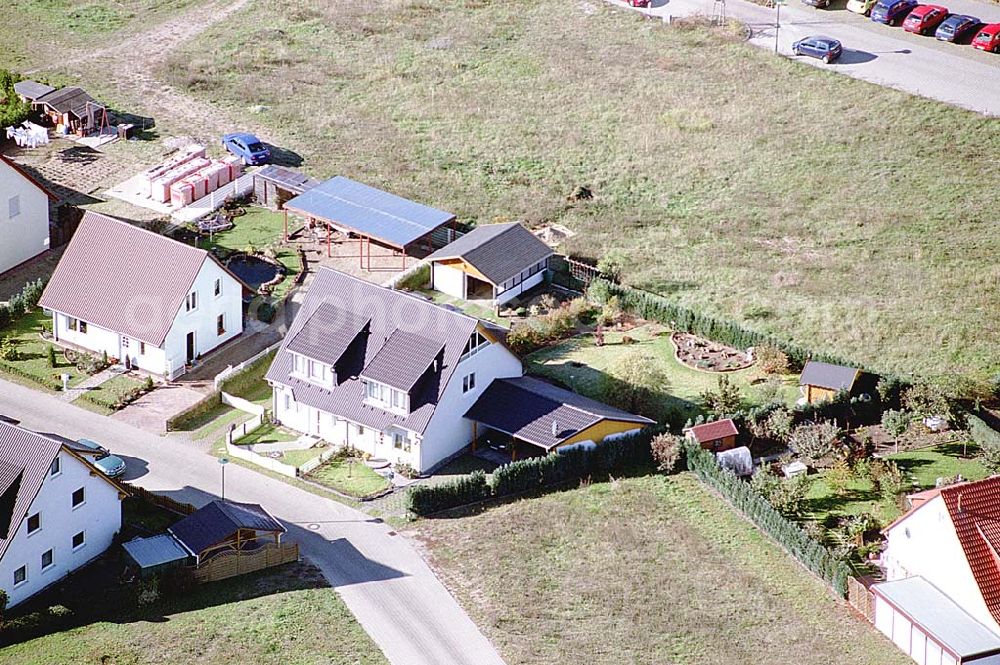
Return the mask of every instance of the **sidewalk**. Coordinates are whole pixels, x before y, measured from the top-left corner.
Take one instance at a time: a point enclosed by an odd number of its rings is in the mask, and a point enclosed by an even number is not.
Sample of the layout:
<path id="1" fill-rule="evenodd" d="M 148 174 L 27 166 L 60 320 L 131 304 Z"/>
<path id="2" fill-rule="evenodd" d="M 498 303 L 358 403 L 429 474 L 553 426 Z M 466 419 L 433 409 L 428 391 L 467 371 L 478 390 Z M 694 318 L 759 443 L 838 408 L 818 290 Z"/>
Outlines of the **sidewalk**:
<path id="1" fill-rule="evenodd" d="M 58 398 L 65 402 L 72 402 L 88 391 L 97 387 L 119 374 L 108 368 L 85 380 L 76 386 L 60 393 Z"/>

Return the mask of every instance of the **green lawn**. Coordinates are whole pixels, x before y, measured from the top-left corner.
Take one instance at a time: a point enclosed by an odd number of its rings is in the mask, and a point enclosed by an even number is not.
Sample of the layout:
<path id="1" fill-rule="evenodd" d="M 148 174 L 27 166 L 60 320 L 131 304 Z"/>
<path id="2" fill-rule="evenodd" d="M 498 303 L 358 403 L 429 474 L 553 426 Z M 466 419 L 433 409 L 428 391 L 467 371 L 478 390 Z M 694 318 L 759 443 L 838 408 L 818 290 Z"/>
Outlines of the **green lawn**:
<path id="1" fill-rule="evenodd" d="M 14 341 L 22 359 L 14 361 L 0 361 L 0 374 L 12 380 L 20 382 L 28 382 L 34 387 L 43 387 L 49 390 L 61 385 L 60 375 L 67 372 L 70 376 L 69 386 L 74 386 L 88 377 L 65 359 L 61 348 L 56 347 L 56 368 L 51 367 L 49 363 L 48 348 L 53 345 L 41 338 L 39 333 L 43 322 L 51 322 L 51 317 L 47 315 L 38 307 L 4 329 L 0 331 L 0 336 Z M 13 371 L 4 368 L 4 364 L 10 363 L 17 371 Z"/>
<path id="2" fill-rule="evenodd" d="M 274 289 L 273 298 L 280 301 L 291 287 L 295 275 L 299 269 L 299 260 L 293 247 L 279 245 L 283 235 L 283 214 L 256 207 L 246 207 L 246 214 L 233 218 L 234 228 L 214 235 L 211 239 L 205 238 L 199 245 L 206 250 L 218 247 L 236 251 L 246 251 L 251 245 L 261 251 L 270 246 L 277 251 L 276 259 L 286 268 L 286 278 Z"/>
<path id="3" fill-rule="evenodd" d="M 668 334 L 653 334 L 662 327 L 644 326 L 625 333 L 605 332 L 605 346 L 594 346 L 592 334 L 577 336 L 529 355 L 525 360 L 526 371 L 556 379 L 585 395 L 597 399 L 605 398 L 602 392 L 603 376 L 626 354 L 638 351 L 653 356 L 668 377 L 669 385 L 658 418 L 675 410 L 689 417 L 696 415 L 700 409 L 698 405 L 699 395 L 708 389 L 717 390 L 719 374 L 700 371 L 683 364 L 674 357 L 675 350 Z M 765 377 L 757 368 L 751 368 L 726 374 L 741 389 L 747 404 L 758 404 L 764 397 L 765 387 L 750 383 Z M 790 406 L 799 396 L 796 377 L 788 376 L 779 379 L 778 393 Z M 624 345 L 621 338 L 626 335 L 632 337 L 637 343 Z"/>
<path id="4" fill-rule="evenodd" d="M 950 444 L 941 446 L 886 456 L 893 461 L 905 472 L 912 483 L 912 492 L 934 487 L 938 478 L 952 478 L 959 474 L 969 480 L 978 480 L 986 477 L 990 474 L 976 457 L 978 451 L 973 445 L 963 452 L 961 444 Z M 845 516 L 872 512 L 886 524 L 900 514 L 900 508 L 897 504 L 883 501 L 874 491 L 871 481 L 853 478 L 842 493 L 836 495 L 826 481 L 826 471 L 813 476 L 807 499 L 807 518 L 821 522 L 831 515 Z"/>
<path id="5" fill-rule="evenodd" d="M 196 663 L 208 665 L 235 665 L 245 663 L 310 665 L 319 662 L 332 665 L 371 665 L 388 663 L 333 589 L 328 588 L 317 570 L 306 564 L 292 564 L 261 574 L 240 577 L 197 587 L 180 598 L 163 600 L 146 609 L 137 609 L 133 599 L 92 598 L 88 600 L 110 616 L 72 629 L 0 649 L 0 665 L 90 665 L 96 663 L 124 665 L 158 665 L 162 663 Z M 70 607 L 79 613 L 86 609 Z M 72 598 L 65 603 L 73 607 Z"/>
<path id="6" fill-rule="evenodd" d="M 140 388 L 144 387 L 144 382 L 129 376 L 120 375 L 115 376 L 96 387 L 88 391 L 82 396 L 73 401 L 74 404 L 108 415 L 118 410 L 116 405 L 123 395 L 134 388 Z"/>
<path id="7" fill-rule="evenodd" d="M 429 548 L 433 567 L 509 663 L 573 665 L 580 663 L 692 663 L 716 665 L 782 663 L 850 663 L 854 665 L 902 665 L 911 662 L 815 578 L 689 474 L 670 477 L 655 476 L 622 479 L 499 506 L 473 516 L 417 522 L 410 530 Z"/>
<path id="8" fill-rule="evenodd" d="M 335 457 L 320 466 L 305 477 L 308 479 L 351 496 L 360 498 L 374 494 L 389 487 L 390 482 L 359 461 L 350 464 L 342 458 Z"/>
<path id="9" fill-rule="evenodd" d="M 247 436 L 238 441 L 238 445 L 249 445 L 260 443 L 290 442 L 298 439 L 301 435 L 288 429 L 270 424 L 265 424 L 252 432 Z"/>

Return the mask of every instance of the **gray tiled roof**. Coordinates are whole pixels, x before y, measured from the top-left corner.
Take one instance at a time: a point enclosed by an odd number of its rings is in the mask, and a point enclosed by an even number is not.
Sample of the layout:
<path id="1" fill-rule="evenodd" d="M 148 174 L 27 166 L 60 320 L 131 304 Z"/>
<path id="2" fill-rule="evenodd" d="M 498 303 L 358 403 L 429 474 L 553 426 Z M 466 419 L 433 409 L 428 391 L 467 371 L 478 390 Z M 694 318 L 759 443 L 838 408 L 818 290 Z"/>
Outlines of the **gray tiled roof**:
<path id="1" fill-rule="evenodd" d="M 230 502 L 215 500 L 171 526 L 168 530 L 190 551 L 197 555 L 206 549 L 227 539 L 239 529 L 249 529 L 257 531 L 285 533 L 285 528 L 261 506 L 257 504 Z"/>
<path id="2" fill-rule="evenodd" d="M 215 260 L 207 252 L 107 216 L 88 211 L 65 251 L 40 300 L 41 306 L 158 347 L 162 345 L 195 279 L 206 260 Z"/>
<path id="3" fill-rule="evenodd" d="M 328 221 L 334 225 L 344 227 L 370 237 L 382 240 L 398 247 L 404 247 L 427 235 L 437 228 L 453 220 L 455 215 L 389 193 L 342 176 L 337 176 L 311 188 L 285 203 L 284 208 L 301 214 Z"/>
<path id="4" fill-rule="evenodd" d="M 807 361 L 800 376 L 800 385 L 809 385 L 834 390 L 849 390 L 854 385 L 859 369 L 813 361 Z"/>
<path id="5" fill-rule="evenodd" d="M 872 587 L 873 591 L 887 600 L 899 610 L 909 616 L 915 623 L 962 659 L 1000 652 L 1000 637 L 967 613 L 950 598 L 922 577 L 918 576 L 877 584 Z"/>
<path id="6" fill-rule="evenodd" d="M 0 559 L 4 555 L 46 477 L 50 466 L 62 447 L 62 443 L 26 429 L 0 421 Z"/>
<path id="7" fill-rule="evenodd" d="M 444 346 L 444 342 L 439 339 L 432 339 L 405 330 L 397 329 L 391 333 L 379 350 L 363 370 L 361 376 L 403 391 L 409 392 L 417 382 L 427 371 Z"/>
<path id="8" fill-rule="evenodd" d="M 54 91 L 54 87 L 31 80 L 23 80 L 14 84 L 14 89 L 17 94 L 29 100 L 34 101 Z"/>
<path id="9" fill-rule="evenodd" d="M 292 388 L 297 401 L 375 429 L 383 430 L 394 425 L 419 433 L 423 432 L 431 418 L 469 338 L 479 325 L 479 321 L 462 313 L 449 310 L 414 295 L 385 288 L 328 268 L 320 268 L 283 345 L 267 373 L 267 380 Z M 398 330 L 441 344 L 444 349 L 439 372 L 420 384 L 416 394 L 411 394 L 411 412 L 407 415 L 398 415 L 364 403 L 364 387 L 360 378 L 349 378 L 333 388 L 326 388 L 289 376 L 293 363 L 286 347 L 322 304 L 329 304 L 371 320 L 370 333 L 364 340 L 364 348 L 359 350 L 358 374 L 373 361 L 389 337 Z"/>
<path id="10" fill-rule="evenodd" d="M 497 286 L 552 255 L 553 250 L 518 222 L 480 226 L 430 255 L 427 260 L 433 261 L 449 258 L 461 258 L 474 267 Z"/>
<path id="11" fill-rule="evenodd" d="M 286 346 L 288 350 L 329 365 L 335 365 L 358 336 L 370 324 L 370 318 L 338 307 L 330 303 L 322 303 L 309 317 L 295 335 L 291 336 Z"/>
<path id="12" fill-rule="evenodd" d="M 465 415 L 470 419 L 548 450 L 585 429 L 605 419 L 634 422 L 641 426 L 653 424 L 652 420 L 623 411 L 532 377 L 499 379 L 492 382 Z"/>

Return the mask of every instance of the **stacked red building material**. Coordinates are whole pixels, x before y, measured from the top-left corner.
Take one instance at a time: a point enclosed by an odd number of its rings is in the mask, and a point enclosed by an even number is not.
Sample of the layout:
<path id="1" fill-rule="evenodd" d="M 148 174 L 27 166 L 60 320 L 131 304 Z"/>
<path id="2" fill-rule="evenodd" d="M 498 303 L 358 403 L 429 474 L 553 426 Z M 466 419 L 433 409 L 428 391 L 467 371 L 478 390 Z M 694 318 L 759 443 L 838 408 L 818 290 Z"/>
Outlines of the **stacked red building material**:
<path id="1" fill-rule="evenodd" d="M 192 144 L 182 149 L 169 159 L 139 174 L 139 192 L 146 197 L 152 196 L 152 183 L 174 169 L 197 158 L 205 158 L 206 150 L 204 146 Z"/>

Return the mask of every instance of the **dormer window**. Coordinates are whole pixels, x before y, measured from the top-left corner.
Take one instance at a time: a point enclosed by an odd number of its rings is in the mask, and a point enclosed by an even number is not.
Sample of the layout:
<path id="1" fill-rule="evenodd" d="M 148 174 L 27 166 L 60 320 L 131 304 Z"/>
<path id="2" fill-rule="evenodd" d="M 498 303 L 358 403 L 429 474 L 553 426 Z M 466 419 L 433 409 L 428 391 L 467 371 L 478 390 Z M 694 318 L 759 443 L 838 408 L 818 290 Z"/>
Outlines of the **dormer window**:
<path id="1" fill-rule="evenodd" d="M 291 374 L 296 377 L 312 383 L 326 387 L 330 387 L 332 375 L 332 368 L 325 364 L 298 354 L 292 354 L 293 362 L 293 366 Z"/>
<path id="2" fill-rule="evenodd" d="M 373 406 L 401 414 L 409 414 L 409 395 L 405 392 L 375 381 L 368 380 L 366 383 L 366 395 L 365 402 Z"/>

